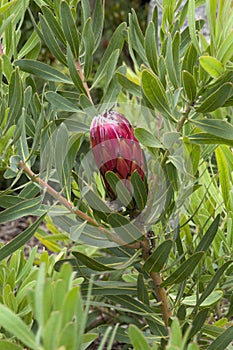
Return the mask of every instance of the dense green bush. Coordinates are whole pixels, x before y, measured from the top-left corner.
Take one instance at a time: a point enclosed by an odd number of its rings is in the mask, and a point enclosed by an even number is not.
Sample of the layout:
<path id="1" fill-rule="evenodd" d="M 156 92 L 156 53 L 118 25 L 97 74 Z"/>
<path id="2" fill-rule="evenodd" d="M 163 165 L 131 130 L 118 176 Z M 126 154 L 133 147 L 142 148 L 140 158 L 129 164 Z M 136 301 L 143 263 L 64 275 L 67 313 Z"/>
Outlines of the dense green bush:
<path id="1" fill-rule="evenodd" d="M 160 26 L 156 6 L 151 21 L 143 31 L 134 9 L 129 14 L 127 23 L 123 22 L 116 28 L 98 64 L 94 61 L 102 41 L 105 16 L 102 0 L 96 0 L 93 10 L 87 0 L 65 1 L 35 0 L 39 17 L 33 16 L 29 0 L 3 1 L 0 11 L 1 54 L 0 161 L 1 173 L 8 182 L 0 193 L 0 224 L 29 215 L 36 216 L 36 221 L 9 243 L 0 248 L 0 321 L 1 347 L 12 349 L 85 349 L 100 336 L 102 342 L 95 347 L 101 350 L 108 338 L 107 350 L 114 349 L 116 340 L 123 349 L 230 349 L 233 335 L 232 315 L 233 311 L 233 277 L 232 273 L 233 251 L 233 198 L 232 183 L 233 161 L 232 149 L 233 143 L 232 99 L 233 93 L 233 56 L 232 5 L 230 0 L 187 1 L 184 7 L 179 9 L 181 1 L 163 1 L 163 12 Z M 105 188 L 99 172 L 94 166 L 89 140 L 89 130 L 92 117 L 113 109 L 124 114 L 132 124 L 137 138 L 143 147 L 148 170 L 148 194 L 143 182 L 136 175 L 131 179 L 138 212 L 131 216 L 123 206 L 117 207 L 106 196 Z M 50 255 L 32 250 L 27 260 L 20 249 L 34 234 L 52 251 Z M 210 43 L 202 33 L 204 20 L 195 20 L 195 8 L 205 3 L 210 34 Z M 22 40 L 25 13 L 34 27 L 27 41 Z M 111 172 L 108 177 L 117 188 L 119 201 L 126 195 L 126 190 Z M 42 49 L 46 46 L 54 64 L 40 60 Z M 130 56 L 130 66 L 121 54 L 124 46 Z M 46 229 L 39 225 L 43 222 L 47 225 Z M 183 28 L 186 18 L 189 26 Z"/>

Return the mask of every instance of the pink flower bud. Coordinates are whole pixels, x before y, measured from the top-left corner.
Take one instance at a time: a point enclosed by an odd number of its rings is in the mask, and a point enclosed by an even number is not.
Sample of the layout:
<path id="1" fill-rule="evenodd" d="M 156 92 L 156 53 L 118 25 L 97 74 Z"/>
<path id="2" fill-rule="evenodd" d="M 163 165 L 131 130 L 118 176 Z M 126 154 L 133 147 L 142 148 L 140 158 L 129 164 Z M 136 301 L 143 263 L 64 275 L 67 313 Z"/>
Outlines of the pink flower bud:
<path id="1" fill-rule="evenodd" d="M 146 170 L 144 154 L 138 141 L 135 137 L 133 129 L 128 120 L 121 114 L 117 112 L 111 111 L 95 117 L 92 121 L 90 129 L 90 139 L 95 161 L 103 177 L 108 193 L 111 198 L 115 198 L 115 193 L 107 181 L 105 175 L 107 171 L 112 171 L 123 181 L 130 192 L 131 192 L 130 183 L 130 178 L 134 171 L 137 171 L 143 181 L 145 178 Z"/>

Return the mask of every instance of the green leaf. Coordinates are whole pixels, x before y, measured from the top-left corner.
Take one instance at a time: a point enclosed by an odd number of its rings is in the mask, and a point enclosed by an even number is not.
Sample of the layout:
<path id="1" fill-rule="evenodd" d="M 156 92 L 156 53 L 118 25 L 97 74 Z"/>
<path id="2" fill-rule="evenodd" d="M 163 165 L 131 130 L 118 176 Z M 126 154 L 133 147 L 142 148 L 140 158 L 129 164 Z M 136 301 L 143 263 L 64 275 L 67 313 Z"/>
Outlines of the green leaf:
<path id="1" fill-rule="evenodd" d="M 201 54 L 201 49 L 200 49 L 197 37 L 196 30 L 195 13 L 195 0 L 189 0 L 188 5 L 188 24 L 190 36 L 193 44 L 199 54 Z"/>
<path id="2" fill-rule="evenodd" d="M 13 341 L 1 340 L 0 341 L 0 348 L 4 349 L 5 350 L 23 350 L 23 346 L 22 348 L 21 346 L 14 343 L 11 342 Z"/>
<path id="3" fill-rule="evenodd" d="M 224 71 L 225 70 L 223 64 L 215 58 L 211 56 L 201 56 L 199 59 L 202 67 L 206 72 L 214 78 L 216 78 L 220 76 Z"/>
<path id="4" fill-rule="evenodd" d="M 206 287 L 205 288 L 205 289 L 197 303 L 197 307 L 203 303 L 208 297 L 212 292 L 216 286 L 218 284 L 221 277 L 225 271 L 233 262 L 232 260 L 230 261 L 228 261 L 221 266 L 215 273 L 213 277 Z"/>
<path id="5" fill-rule="evenodd" d="M 228 345 L 232 342 L 233 336 L 233 326 L 227 328 L 221 335 L 217 337 L 207 349 L 208 350 L 213 350 L 226 349 Z"/>
<path id="6" fill-rule="evenodd" d="M 225 206 L 227 210 L 229 210 L 230 196 L 231 184 L 230 177 L 227 160 L 224 153 L 223 149 L 220 146 L 216 148 L 215 153 L 217 164 L 221 189 L 222 194 Z M 233 130 L 233 125 L 232 128 Z M 233 139 L 233 134 L 232 137 Z"/>
<path id="7" fill-rule="evenodd" d="M 208 315 L 209 310 L 206 308 L 202 310 L 198 312 L 198 313 L 195 317 L 192 322 L 192 326 L 189 334 L 189 338 L 192 338 L 196 333 L 200 331 L 206 320 Z"/>
<path id="8" fill-rule="evenodd" d="M 46 214 L 45 214 L 38 219 L 29 227 L 24 231 L 22 233 L 18 234 L 18 236 L 8 243 L 1 248 L 0 249 L 0 261 L 4 259 L 14 252 L 15 251 L 20 248 L 33 236 L 40 224 L 43 220 Z"/>
<path id="9" fill-rule="evenodd" d="M 196 252 L 185 261 L 181 264 L 181 266 L 170 275 L 161 285 L 161 287 L 165 286 L 179 283 L 183 281 L 190 276 L 193 271 L 194 271 L 198 264 L 201 260 L 204 254 L 204 252 Z"/>
<path id="10" fill-rule="evenodd" d="M 161 243 L 154 251 L 145 262 L 143 266 L 143 270 L 149 272 L 157 272 L 161 271 L 169 256 L 173 243 L 174 242 L 170 239 L 168 239 Z"/>
<path id="11" fill-rule="evenodd" d="M 138 299 L 144 303 L 144 304 L 149 305 L 149 298 L 146 285 L 144 280 L 142 272 L 138 274 L 137 285 L 137 295 Z"/>
<path id="12" fill-rule="evenodd" d="M 83 38 L 85 49 L 84 68 L 84 75 L 87 80 L 91 72 L 93 63 L 93 55 L 95 44 L 94 34 L 92 28 L 92 19 L 90 18 L 89 17 L 85 24 L 83 30 L 82 38 Z"/>
<path id="13" fill-rule="evenodd" d="M 144 336 L 140 330 L 134 325 L 130 325 L 129 330 L 129 334 L 134 350 L 149 350 L 151 349 L 147 342 L 146 338 Z"/>
<path id="14" fill-rule="evenodd" d="M 115 193 L 117 198 L 122 205 L 126 207 L 130 206 L 130 202 L 132 201 L 132 196 L 125 185 L 114 172 L 110 171 L 107 171 L 105 175 L 106 178 L 109 184 Z"/>
<path id="15" fill-rule="evenodd" d="M 86 266 L 91 269 L 95 271 L 112 271 L 114 270 L 112 267 L 105 265 L 90 257 L 89 257 L 82 253 L 73 251 L 75 252 L 72 253 L 78 261 L 80 261 Z"/>
<path id="16" fill-rule="evenodd" d="M 115 70 L 117 63 L 120 51 L 117 49 L 110 54 L 109 58 L 106 63 L 103 67 L 102 71 L 97 71 L 95 76 L 94 81 L 91 88 L 93 89 L 97 85 L 104 79 L 105 79 L 104 84 L 105 91 L 107 89 L 110 82 L 115 72 Z M 97 72 L 99 73 L 97 76 Z"/>
<path id="17" fill-rule="evenodd" d="M 31 349 L 39 350 L 39 348 L 36 342 L 35 336 L 28 326 L 23 322 L 19 316 L 14 313 L 4 305 L 0 304 L 0 325 L 5 328 L 8 332 L 12 334 L 18 339 L 25 345 L 29 347 Z"/>
<path id="18" fill-rule="evenodd" d="M 182 302 L 183 302 L 183 304 L 193 307 L 200 307 L 204 308 L 212 306 L 218 302 L 223 296 L 223 291 L 221 290 L 216 290 L 208 295 L 205 299 L 200 302 L 200 298 L 198 301 L 196 295 L 189 296 L 184 298 Z"/>
<path id="19" fill-rule="evenodd" d="M 66 40 L 61 26 L 57 19 L 57 17 L 55 17 L 53 12 L 50 9 L 50 8 L 46 6 L 42 6 L 42 9 L 44 16 L 52 31 L 55 35 L 63 44 L 64 45 L 66 45 Z"/>
<path id="20" fill-rule="evenodd" d="M 182 73 L 183 83 L 184 89 L 188 99 L 192 104 L 195 100 L 197 91 L 196 90 L 196 82 L 192 74 L 187 71 L 184 70 Z"/>
<path id="21" fill-rule="evenodd" d="M 142 232 L 125 217 L 120 214 L 116 213 L 111 213 L 108 217 L 108 223 L 112 226 L 113 234 L 116 234 L 123 242 L 128 243 L 135 241 L 136 241 L 142 237 Z"/>
<path id="22" fill-rule="evenodd" d="M 216 217 L 202 238 L 195 250 L 195 252 L 201 251 L 205 251 L 209 248 L 217 233 L 219 225 L 220 219 L 220 214 L 216 216 Z"/>
<path id="23" fill-rule="evenodd" d="M 102 0 L 96 0 L 95 3 L 94 11 L 93 16 L 93 31 L 95 39 L 95 48 L 97 48 L 101 39 L 101 35 L 103 30 L 104 22 L 104 9 L 103 5 Z"/>
<path id="24" fill-rule="evenodd" d="M 142 73 L 142 88 L 147 98 L 152 105 L 153 106 L 164 116 L 174 121 L 174 119 L 171 113 L 168 100 L 167 97 L 166 92 L 159 78 L 151 72 L 147 70 L 143 70 Z"/>
<path id="25" fill-rule="evenodd" d="M 178 89 L 179 85 L 179 83 L 178 79 L 179 79 L 178 75 L 179 71 L 179 67 L 175 66 L 175 63 L 173 57 L 173 51 L 171 34 L 169 32 L 168 37 L 167 43 L 166 60 L 166 66 L 169 78 L 174 88 L 174 89 Z M 178 49 L 179 47 L 179 40 L 177 43 Z M 179 38 L 178 35 L 177 37 Z"/>
<path id="26" fill-rule="evenodd" d="M 59 61 L 66 66 L 67 65 L 66 58 L 59 45 L 54 35 L 54 34 L 47 21 L 41 14 L 39 14 L 42 32 L 43 32 L 44 40 L 46 45 L 52 53 L 57 59 Z"/>
<path id="27" fill-rule="evenodd" d="M 23 87 L 21 78 L 19 73 L 19 69 L 16 69 L 16 70 L 12 72 L 9 85 L 9 92 L 8 99 L 9 111 L 7 120 L 6 127 L 7 128 L 13 124 L 17 124 L 16 123 L 22 112 L 24 94 L 23 93 Z"/>
<path id="28" fill-rule="evenodd" d="M 226 121 L 218 119 L 207 119 L 197 120 L 190 120 L 191 124 L 192 123 L 209 134 L 211 134 L 217 137 L 217 138 L 229 140 L 233 140 L 233 125 Z"/>
<path id="29" fill-rule="evenodd" d="M 61 3 L 61 9 L 60 14 L 61 18 L 61 22 L 64 34 L 67 41 L 76 60 L 80 59 L 79 58 L 79 36 L 75 23 L 71 10 L 67 2 L 63 1 Z"/>
<path id="30" fill-rule="evenodd" d="M 86 95 L 87 93 L 84 87 L 83 82 L 78 72 L 73 55 L 71 50 L 68 46 L 67 51 L 67 61 L 70 74 L 72 80 L 75 86 L 78 90 L 80 93 L 84 93 Z"/>
<path id="31" fill-rule="evenodd" d="M 222 85 L 215 91 L 213 92 L 208 96 L 206 98 L 204 101 L 200 100 L 200 106 L 197 106 L 196 109 L 199 112 L 205 113 L 214 111 L 219 108 L 223 106 L 226 101 L 233 95 L 233 84 L 227 82 Z"/>
<path id="32" fill-rule="evenodd" d="M 208 133 L 201 132 L 197 134 L 193 134 L 189 135 L 189 138 L 190 142 L 197 144 L 223 144 L 231 146 L 233 146 L 233 140 L 229 140 L 214 136 L 213 135 Z"/>
<path id="33" fill-rule="evenodd" d="M 131 80 L 128 79 L 125 75 L 120 73 L 121 72 L 116 72 L 116 75 L 119 82 L 122 86 L 124 88 L 129 92 L 136 96 L 141 97 L 141 90 L 140 86 L 135 83 Z"/>
<path id="34" fill-rule="evenodd" d="M 53 349 L 57 348 L 57 343 L 59 334 L 61 329 L 60 330 L 61 324 L 61 312 L 59 311 L 52 311 L 48 320 L 46 323 L 46 327 L 44 327 L 43 337 L 44 347 L 46 349 Z"/>
<path id="35" fill-rule="evenodd" d="M 23 71 L 33 74 L 45 80 L 57 82 L 62 83 L 72 84 L 71 80 L 63 74 L 57 70 L 42 62 L 36 61 L 37 60 L 26 59 L 22 59 L 20 60 L 16 60 L 14 63 L 15 65 L 20 67 Z"/>
<path id="36" fill-rule="evenodd" d="M 135 170 L 131 176 L 130 181 L 133 191 L 133 196 L 136 202 L 137 206 L 140 211 L 143 210 L 147 202 L 147 189 L 145 183 L 141 178 L 137 170 Z"/>
<path id="37" fill-rule="evenodd" d="M 229 61 L 228 60 L 232 59 L 233 45 L 233 31 L 231 31 L 228 35 L 221 43 L 221 44 L 218 49 L 216 57 L 223 63 L 221 64 L 225 64 Z"/>
<path id="38" fill-rule="evenodd" d="M 159 141 L 156 136 L 155 136 L 150 132 L 143 128 L 137 127 L 134 131 L 136 137 L 141 144 L 147 147 L 158 148 L 163 148 L 163 146 Z"/>
<path id="39" fill-rule="evenodd" d="M 17 56 L 18 60 L 19 59 L 23 57 L 29 53 L 40 43 L 40 39 L 37 33 L 34 31 L 24 45 L 19 52 Z"/>
<path id="40" fill-rule="evenodd" d="M 146 56 L 150 66 L 154 73 L 157 74 L 158 72 L 158 55 L 156 39 L 155 32 L 155 27 L 153 22 L 150 22 L 147 27 L 147 30 L 146 30 L 144 43 Z"/>
<path id="41" fill-rule="evenodd" d="M 99 81 L 99 77 L 104 75 L 103 74 L 106 66 L 111 57 L 114 53 L 117 50 L 121 51 L 123 46 L 124 40 L 124 33 L 126 29 L 126 23 L 121 23 L 117 28 L 113 34 L 113 35 L 103 56 L 96 72 L 94 79 L 94 85 L 97 79 Z"/>
<path id="42" fill-rule="evenodd" d="M 41 204 L 41 197 L 37 197 L 37 198 L 28 199 L 24 200 L 19 203 L 0 212 L 0 224 L 6 222 L 11 221 L 17 219 L 26 215 L 33 215 L 33 212 L 40 208 Z"/>
<path id="43" fill-rule="evenodd" d="M 56 92 L 50 91 L 45 94 L 46 99 L 50 102 L 53 107 L 53 109 L 60 112 L 60 111 L 65 112 L 71 112 L 73 113 L 78 111 L 81 109 L 77 106 L 76 106 L 71 102 L 70 101 L 59 94 Z"/>

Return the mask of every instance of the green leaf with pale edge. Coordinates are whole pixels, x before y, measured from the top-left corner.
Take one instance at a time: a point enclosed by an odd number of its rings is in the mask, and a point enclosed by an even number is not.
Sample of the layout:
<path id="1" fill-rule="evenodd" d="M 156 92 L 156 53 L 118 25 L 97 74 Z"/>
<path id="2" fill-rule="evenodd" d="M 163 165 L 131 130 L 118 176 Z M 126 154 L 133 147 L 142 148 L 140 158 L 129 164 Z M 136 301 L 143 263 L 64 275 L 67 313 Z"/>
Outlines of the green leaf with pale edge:
<path id="1" fill-rule="evenodd" d="M 197 313 L 197 314 L 194 318 L 192 322 L 192 326 L 189 334 L 189 338 L 192 338 L 196 333 L 200 331 L 205 322 L 206 321 L 209 310 L 206 308 L 203 309 Z"/>
<path id="2" fill-rule="evenodd" d="M 233 146 L 233 140 L 229 140 L 222 138 L 214 136 L 208 133 L 200 132 L 201 133 L 189 135 L 189 139 L 191 143 L 200 144 L 223 144 L 231 146 Z"/>
<path id="3" fill-rule="evenodd" d="M 143 210 L 147 202 L 147 190 L 146 186 L 144 182 L 141 178 L 137 170 L 135 170 L 131 176 L 130 181 L 133 191 L 133 196 L 136 202 L 137 206 L 139 210 Z"/>
<path id="4" fill-rule="evenodd" d="M 0 303 L 0 325 L 4 328 L 11 334 L 12 334 L 18 339 L 25 345 L 31 349 L 35 350 L 39 349 L 37 344 L 36 343 L 35 335 L 33 333 L 30 329 L 21 319 L 21 318 L 8 308 Z"/>
<path id="5" fill-rule="evenodd" d="M 137 127 L 134 131 L 136 137 L 141 144 L 147 147 L 158 148 L 163 148 L 163 146 L 159 141 L 156 136 L 155 136 L 150 132 L 143 128 Z"/>
<path id="6" fill-rule="evenodd" d="M 184 70 L 182 73 L 183 83 L 184 89 L 187 96 L 190 102 L 193 103 L 196 97 L 196 83 L 194 78 L 192 74 L 187 71 Z"/>
<path id="7" fill-rule="evenodd" d="M 108 223 L 112 226 L 112 230 L 116 233 L 118 237 L 124 241 L 124 242 L 129 243 L 139 239 L 142 237 L 142 232 L 125 217 L 118 213 L 113 213 L 108 216 Z"/>
<path id="8" fill-rule="evenodd" d="M 233 84 L 228 82 L 227 82 L 222 85 L 215 91 L 210 94 L 205 100 L 201 102 L 200 106 L 197 106 L 196 109 L 199 112 L 205 113 L 214 111 L 219 108 L 223 106 L 226 101 L 233 95 Z"/>
<path id="9" fill-rule="evenodd" d="M 193 44 L 199 54 L 201 54 L 201 50 L 199 46 L 196 30 L 195 12 L 195 0 L 189 0 L 188 3 L 188 21 L 189 33 Z"/>
<path id="10" fill-rule="evenodd" d="M 171 250 L 173 243 L 174 242 L 170 239 L 168 239 L 161 243 L 154 251 L 145 262 L 143 266 L 143 270 L 145 271 L 152 272 L 159 272 L 163 267 L 167 260 Z"/>
<path id="11" fill-rule="evenodd" d="M 224 71 L 225 70 L 223 64 L 214 57 L 208 56 L 201 56 L 199 59 L 202 67 L 206 72 L 214 78 L 216 78 L 220 76 Z"/>
<path id="12" fill-rule="evenodd" d="M 67 51 L 67 61 L 70 74 L 70 76 L 75 86 L 81 94 L 82 93 L 87 94 L 87 93 L 83 85 L 82 79 L 81 79 L 76 67 L 75 62 L 71 49 L 68 46 Z"/>
<path id="13" fill-rule="evenodd" d="M 152 105 L 153 106 L 164 116 L 174 121 L 174 119 L 171 113 L 165 89 L 164 89 L 163 85 L 158 77 L 158 76 L 147 70 L 143 70 L 142 73 L 142 88 L 146 97 Z"/>
<path id="14" fill-rule="evenodd" d="M 74 252 L 72 253 L 78 261 L 80 261 L 86 266 L 91 269 L 95 271 L 112 271 L 115 270 L 111 267 L 103 264 L 94 259 L 89 257 L 82 253 L 78 252 Z"/>
<path id="15" fill-rule="evenodd" d="M 145 38 L 144 43 L 146 56 L 151 68 L 153 71 L 153 72 L 157 74 L 158 72 L 158 55 L 156 39 L 155 31 L 155 27 L 153 22 L 149 22 L 145 35 Z"/>
<path id="16" fill-rule="evenodd" d="M 200 303 L 199 299 L 197 302 L 197 295 L 194 295 L 186 297 L 182 300 L 183 304 L 193 307 L 197 306 L 200 307 L 204 308 L 205 307 L 209 307 L 218 302 L 223 296 L 223 291 L 221 290 L 216 290 L 211 293 Z"/>
<path id="17" fill-rule="evenodd" d="M 210 134 L 222 139 L 233 140 L 233 125 L 226 121 L 218 119 L 203 119 L 201 120 L 190 120 L 190 122 L 197 126 L 199 128 Z"/>
<path id="18" fill-rule="evenodd" d="M 129 334 L 134 350 L 149 350 L 151 349 L 147 342 L 146 338 L 145 338 L 140 330 L 134 325 L 130 325 L 129 330 Z"/>
<path id="19" fill-rule="evenodd" d="M 44 16 L 52 31 L 59 40 L 65 45 L 66 45 L 66 40 L 60 24 L 57 20 L 57 19 L 54 15 L 54 14 L 48 7 L 44 6 L 42 6 L 42 9 Z"/>
<path id="20" fill-rule="evenodd" d="M 60 47 L 46 19 L 40 14 L 39 14 L 41 26 L 44 38 L 45 44 L 56 58 L 59 61 L 64 65 L 67 66 L 66 57 Z"/>
<path id="21" fill-rule="evenodd" d="M 142 272 L 138 274 L 137 283 L 137 296 L 140 301 L 147 305 L 149 305 L 149 298 L 147 288 L 145 284 L 145 283 Z"/>
<path id="22" fill-rule="evenodd" d="M 17 235 L 17 237 L 12 240 L 1 248 L 0 249 L 0 261 L 4 259 L 14 252 L 15 251 L 20 248 L 33 236 L 40 224 L 43 220 L 46 214 L 45 214 L 38 219 L 29 227 L 24 231 L 21 233 Z"/>
<path id="23" fill-rule="evenodd" d="M 57 82 L 62 83 L 72 84 L 72 81 L 67 77 L 59 71 L 46 64 L 45 63 L 34 60 L 28 59 L 20 59 L 22 60 L 17 60 L 13 63 L 17 66 L 22 70 L 29 73 L 37 76 L 45 80 Z"/>
<path id="24" fill-rule="evenodd" d="M 60 17 L 61 15 L 61 22 L 64 34 L 67 41 L 71 49 L 74 56 L 78 61 L 79 57 L 79 36 L 75 23 L 71 10 L 67 2 L 63 1 L 61 3 Z"/>
<path id="25" fill-rule="evenodd" d="M 215 350 L 226 349 L 228 345 L 232 342 L 233 336 L 233 326 L 227 328 L 221 335 L 217 337 L 207 349 L 208 350 Z"/>
<path id="26" fill-rule="evenodd" d="M 201 260 L 204 254 L 204 252 L 196 252 L 191 256 L 184 262 L 182 263 L 180 267 L 171 274 L 161 285 L 161 287 L 165 286 L 179 283 L 183 281 L 190 276 L 197 266 L 198 264 Z"/>
<path id="27" fill-rule="evenodd" d="M 202 238 L 195 250 L 195 252 L 201 251 L 205 251 L 209 248 L 217 233 L 219 225 L 220 219 L 220 213 L 214 220 L 208 229 L 205 234 Z"/>
<path id="28" fill-rule="evenodd" d="M 50 102 L 54 109 L 54 110 L 58 111 L 67 112 L 71 112 L 73 113 L 78 111 L 81 109 L 77 106 L 76 106 L 71 102 L 70 101 L 59 94 L 55 92 L 51 91 L 50 91 L 45 94 L 46 99 Z"/>
<path id="29" fill-rule="evenodd" d="M 21 346 L 11 342 L 11 341 L 4 340 L 0 340 L 0 349 L 9 350 L 23 350 L 23 346 L 22 348 Z"/>
<path id="30" fill-rule="evenodd" d="M 211 280 L 205 288 L 205 289 L 197 303 L 197 307 L 202 304 L 205 300 L 212 292 L 216 286 L 218 284 L 221 277 L 225 271 L 233 262 L 233 260 L 229 261 L 228 261 L 221 266 L 216 272 Z"/>
<path id="31" fill-rule="evenodd" d="M 136 96 L 141 97 L 141 90 L 140 86 L 135 83 L 127 78 L 125 75 L 120 73 L 121 72 L 116 72 L 117 79 L 123 88 L 124 88 L 129 92 Z"/>
<path id="32" fill-rule="evenodd" d="M 33 215 L 33 212 L 40 208 L 41 204 L 41 197 L 36 197 L 38 198 L 27 199 L 8 208 L 1 212 L 0 213 L 0 224 L 2 223 L 11 221 L 17 219 L 26 215 Z"/>
<path id="33" fill-rule="evenodd" d="M 222 194 L 224 202 L 226 209 L 231 209 L 229 208 L 230 196 L 230 191 L 232 186 L 231 184 L 229 170 L 227 160 L 224 153 L 222 148 L 220 146 L 216 148 L 215 153 L 217 164 L 221 189 Z"/>
<path id="34" fill-rule="evenodd" d="M 132 200 L 132 196 L 125 185 L 124 184 L 115 173 L 111 171 L 107 171 L 105 175 L 107 181 L 115 193 L 118 201 L 124 206 L 128 207 L 129 205 L 130 207 L 130 203 Z"/>

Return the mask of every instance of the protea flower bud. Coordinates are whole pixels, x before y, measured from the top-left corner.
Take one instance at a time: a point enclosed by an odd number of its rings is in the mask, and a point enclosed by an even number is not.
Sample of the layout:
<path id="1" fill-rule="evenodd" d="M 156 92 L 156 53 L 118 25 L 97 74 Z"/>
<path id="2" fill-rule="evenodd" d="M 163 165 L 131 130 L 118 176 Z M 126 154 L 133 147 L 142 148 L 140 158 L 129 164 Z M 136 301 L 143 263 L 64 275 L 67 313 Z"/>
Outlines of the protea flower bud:
<path id="1" fill-rule="evenodd" d="M 90 131 L 90 139 L 96 164 L 102 175 L 109 195 L 112 199 L 116 199 L 116 194 L 108 182 L 105 174 L 109 171 L 114 172 L 120 180 L 122 180 L 130 193 L 132 191 L 130 183 L 130 178 L 136 170 L 144 182 L 146 171 L 144 155 L 139 143 L 135 137 L 133 129 L 128 120 L 121 114 L 117 112 L 111 111 L 95 117 L 94 118 L 91 124 Z"/>

